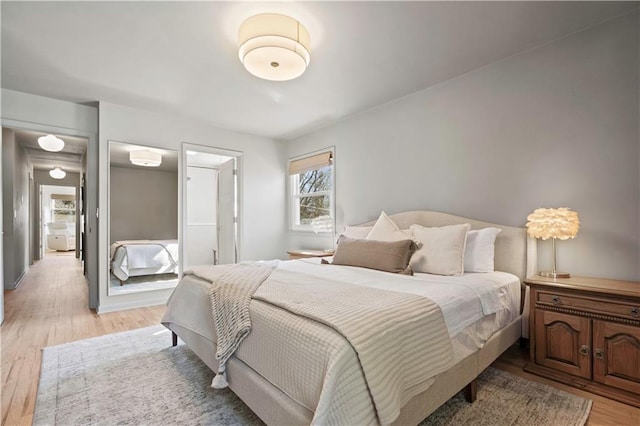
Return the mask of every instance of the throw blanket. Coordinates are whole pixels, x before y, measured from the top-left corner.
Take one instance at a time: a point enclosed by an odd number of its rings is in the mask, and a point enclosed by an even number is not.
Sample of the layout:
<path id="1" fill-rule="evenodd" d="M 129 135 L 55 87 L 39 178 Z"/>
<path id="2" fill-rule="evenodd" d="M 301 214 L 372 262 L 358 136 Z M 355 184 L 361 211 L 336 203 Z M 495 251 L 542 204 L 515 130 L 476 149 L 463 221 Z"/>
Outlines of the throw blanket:
<path id="1" fill-rule="evenodd" d="M 218 373 L 212 381 L 212 387 L 219 389 L 226 388 L 228 384 L 226 377 L 226 363 L 236 350 L 242 341 L 251 330 L 251 323 L 249 313 L 249 306 L 251 297 L 257 289 L 272 272 L 278 262 L 272 263 L 245 263 L 221 266 L 217 268 L 203 267 L 196 267 L 191 271 L 187 272 L 212 282 L 210 293 L 211 303 L 217 337 L 217 345 L 216 358 L 219 363 Z"/>
<path id="2" fill-rule="evenodd" d="M 397 418 L 402 407 L 414 396 L 426 390 L 431 384 L 431 378 L 449 368 L 454 360 L 451 343 L 440 307 L 429 299 L 416 295 L 364 287 L 336 281 L 331 281 L 304 274 L 277 269 L 271 275 L 255 293 L 253 297 L 329 326 L 345 337 L 356 352 L 381 424 L 390 424 Z"/>

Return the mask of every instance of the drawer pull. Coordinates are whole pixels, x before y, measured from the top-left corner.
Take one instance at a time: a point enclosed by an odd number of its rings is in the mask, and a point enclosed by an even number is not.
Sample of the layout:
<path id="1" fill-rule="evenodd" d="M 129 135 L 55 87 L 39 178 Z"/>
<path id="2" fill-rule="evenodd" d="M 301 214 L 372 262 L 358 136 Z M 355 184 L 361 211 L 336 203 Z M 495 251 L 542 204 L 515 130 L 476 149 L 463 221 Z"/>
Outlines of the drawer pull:
<path id="1" fill-rule="evenodd" d="M 640 308 L 638 307 L 632 307 L 630 310 L 630 315 L 634 317 L 639 317 L 640 315 Z"/>
<path id="2" fill-rule="evenodd" d="M 594 352 L 594 357 L 599 359 L 603 359 L 604 357 L 604 351 L 602 349 L 596 348 Z"/>
<path id="3" fill-rule="evenodd" d="M 552 299 L 553 304 L 556 305 L 560 305 L 561 303 L 560 298 L 557 296 L 553 296 Z"/>
<path id="4" fill-rule="evenodd" d="M 582 345 L 580 349 L 579 348 L 579 353 L 584 356 L 590 355 L 589 354 L 589 347 L 585 345 Z"/>

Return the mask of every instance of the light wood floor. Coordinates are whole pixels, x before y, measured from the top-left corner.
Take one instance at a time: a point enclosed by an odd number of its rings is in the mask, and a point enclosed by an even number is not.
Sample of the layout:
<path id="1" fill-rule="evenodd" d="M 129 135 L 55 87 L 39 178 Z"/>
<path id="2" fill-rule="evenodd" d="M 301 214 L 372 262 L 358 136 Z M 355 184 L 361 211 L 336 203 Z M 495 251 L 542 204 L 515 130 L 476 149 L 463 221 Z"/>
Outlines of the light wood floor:
<path id="1" fill-rule="evenodd" d="M 5 292 L 5 322 L 1 329 L 2 363 L 2 425 L 31 425 L 41 364 L 41 351 L 43 347 L 65 343 L 80 339 L 158 324 L 164 310 L 162 306 L 98 315 L 87 308 L 87 285 L 81 273 L 80 262 L 71 256 L 54 256 L 46 257 L 31 268 L 18 289 Z M 529 354 L 515 345 L 496 362 L 494 366 L 531 380 L 541 382 L 593 400 L 593 405 L 588 425 L 593 426 L 636 426 L 640 425 L 640 409 L 636 408 L 526 373 L 522 369 Z"/>
<path id="2" fill-rule="evenodd" d="M 88 291 L 86 281 L 82 275 L 81 264 L 74 256 L 49 255 L 30 268 L 17 290 L 5 291 L 5 320 L 1 330 L 2 406 L 2 425 L 31 425 L 40 371 L 42 348 L 96 336 L 158 324 L 165 307 L 160 306 L 99 315 L 88 309 Z"/>

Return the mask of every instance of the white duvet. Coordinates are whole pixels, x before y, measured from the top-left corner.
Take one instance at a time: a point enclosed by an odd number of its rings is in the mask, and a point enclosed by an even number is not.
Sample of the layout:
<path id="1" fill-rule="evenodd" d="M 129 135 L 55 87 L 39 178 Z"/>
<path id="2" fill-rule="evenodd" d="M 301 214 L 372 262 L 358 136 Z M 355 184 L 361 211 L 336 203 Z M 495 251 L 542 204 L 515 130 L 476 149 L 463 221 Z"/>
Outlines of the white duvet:
<path id="1" fill-rule="evenodd" d="M 111 248 L 112 264 L 112 271 L 115 276 L 122 281 L 126 280 L 131 276 L 161 273 L 176 272 L 178 265 L 178 244 L 177 240 L 134 240 L 132 241 L 119 241 L 113 244 Z M 136 273 L 139 271 L 143 273 Z"/>
<path id="2" fill-rule="evenodd" d="M 358 424 L 377 423 L 375 411 L 361 369 L 357 367 L 357 355 L 343 337 L 324 325 L 286 312 L 271 304 L 255 299 L 251 303 L 252 331 L 238 348 L 235 356 L 301 406 L 314 413 L 313 424 L 349 424 L 357 420 Z M 494 333 L 519 316 L 520 282 L 516 276 L 501 272 L 470 274 L 458 277 L 447 277 L 424 274 L 406 276 L 361 268 L 332 265 L 321 265 L 319 258 L 279 262 L 278 269 L 351 284 L 426 296 L 440 306 L 452 345 L 454 363 L 480 348 Z M 168 303 L 168 308 L 162 320 L 165 325 L 175 324 L 192 331 L 215 344 L 216 338 L 209 299 L 210 283 L 187 274 L 177 287 Z"/>
<path id="3" fill-rule="evenodd" d="M 429 298 L 438 304 L 443 312 L 449 335 L 453 339 L 467 327 L 492 314 L 500 314 L 502 324 L 498 324 L 498 329 L 509 323 L 519 315 L 521 294 L 519 277 L 505 272 L 475 273 L 466 273 L 461 276 L 443 276 L 419 273 L 412 276 L 394 274 L 363 268 L 333 265 L 322 265 L 317 258 L 281 262 L 279 268 L 364 286 L 401 292 L 417 294 Z"/>

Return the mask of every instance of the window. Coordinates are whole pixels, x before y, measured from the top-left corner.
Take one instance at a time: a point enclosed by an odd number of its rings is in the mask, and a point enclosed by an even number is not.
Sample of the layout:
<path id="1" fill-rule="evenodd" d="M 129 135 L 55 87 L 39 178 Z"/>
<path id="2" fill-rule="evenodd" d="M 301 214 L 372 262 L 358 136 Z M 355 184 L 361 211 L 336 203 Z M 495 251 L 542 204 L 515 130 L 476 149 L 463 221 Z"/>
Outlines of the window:
<path id="1" fill-rule="evenodd" d="M 291 191 L 291 207 L 292 229 L 297 230 L 320 232 L 329 232 L 333 231 L 334 215 L 334 180 L 333 151 L 329 151 L 297 159 L 290 160 L 289 168 Z"/>
<path id="2" fill-rule="evenodd" d="M 51 196 L 51 200 L 52 222 L 75 222 L 76 214 L 76 205 L 75 198 L 76 197 L 72 196 L 54 194 Z"/>

